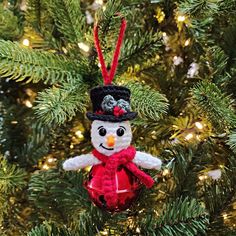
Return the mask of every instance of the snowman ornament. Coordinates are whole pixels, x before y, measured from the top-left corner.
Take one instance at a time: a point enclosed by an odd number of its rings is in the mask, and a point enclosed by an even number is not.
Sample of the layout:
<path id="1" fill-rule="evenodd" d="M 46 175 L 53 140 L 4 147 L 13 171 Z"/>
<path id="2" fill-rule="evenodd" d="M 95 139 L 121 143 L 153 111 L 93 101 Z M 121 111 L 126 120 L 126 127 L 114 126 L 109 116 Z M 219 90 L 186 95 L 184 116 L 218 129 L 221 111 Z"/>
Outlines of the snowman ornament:
<path id="1" fill-rule="evenodd" d="M 90 97 L 92 102 L 93 112 L 87 112 L 88 119 L 92 121 L 91 130 L 91 140 L 94 150 L 90 153 L 68 159 L 63 164 L 63 169 L 67 171 L 75 171 L 92 165 L 88 180 L 84 184 L 92 201 L 99 207 L 111 212 L 127 210 L 137 197 L 143 184 L 148 188 L 152 187 L 154 183 L 153 179 L 143 171 L 138 168 L 138 166 L 148 169 L 160 169 L 162 162 L 160 159 L 144 152 L 136 151 L 135 147 L 131 146 L 132 136 L 130 121 L 136 117 L 137 113 L 131 111 L 130 102 L 130 98 L 131 94 L 128 88 L 121 86 L 111 85 L 118 62 L 118 57 L 126 25 L 126 21 L 122 18 L 122 23 L 116 49 L 110 71 L 107 72 L 98 39 L 98 29 L 96 25 L 94 29 L 95 44 L 98 54 L 104 80 L 104 86 L 99 86 L 92 89 L 90 93 Z"/>

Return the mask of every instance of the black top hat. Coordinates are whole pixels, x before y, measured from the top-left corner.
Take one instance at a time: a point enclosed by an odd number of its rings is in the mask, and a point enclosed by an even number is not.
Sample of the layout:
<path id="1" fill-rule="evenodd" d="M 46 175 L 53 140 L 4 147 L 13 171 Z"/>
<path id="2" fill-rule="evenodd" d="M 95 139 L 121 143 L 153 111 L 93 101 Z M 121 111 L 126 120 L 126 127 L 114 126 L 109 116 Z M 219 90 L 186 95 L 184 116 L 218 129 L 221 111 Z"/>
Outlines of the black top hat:
<path id="1" fill-rule="evenodd" d="M 93 108 L 93 112 L 87 112 L 87 115 L 88 119 L 93 120 L 98 120 L 114 122 L 118 122 L 127 120 L 131 120 L 135 118 L 137 114 L 136 112 L 131 112 L 130 109 L 130 96 L 131 94 L 129 89 L 125 87 L 121 86 L 111 85 L 107 85 L 103 86 L 99 86 L 92 89 L 90 93 L 90 97 L 92 102 Z"/>

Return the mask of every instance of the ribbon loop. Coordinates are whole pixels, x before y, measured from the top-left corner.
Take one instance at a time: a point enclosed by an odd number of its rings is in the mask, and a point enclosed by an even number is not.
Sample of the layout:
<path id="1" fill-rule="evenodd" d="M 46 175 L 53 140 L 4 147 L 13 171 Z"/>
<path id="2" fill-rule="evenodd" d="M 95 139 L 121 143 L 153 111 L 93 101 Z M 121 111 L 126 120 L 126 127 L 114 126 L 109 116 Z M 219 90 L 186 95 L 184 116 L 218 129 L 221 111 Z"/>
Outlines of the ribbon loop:
<path id="1" fill-rule="evenodd" d="M 98 54 L 98 58 L 101 65 L 101 70 L 105 86 L 111 84 L 116 72 L 119 57 L 122 43 L 126 27 L 127 22 L 126 21 L 123 17 L 122 19 L 121 26 L 120 25 L 120 30 L 113 58 L 110 71 L 107 71 L 107 69 L 102 52 L 98 36 L 98 27 L 95 23 L 94 30 L 94 36 L 95 46 Z"/>

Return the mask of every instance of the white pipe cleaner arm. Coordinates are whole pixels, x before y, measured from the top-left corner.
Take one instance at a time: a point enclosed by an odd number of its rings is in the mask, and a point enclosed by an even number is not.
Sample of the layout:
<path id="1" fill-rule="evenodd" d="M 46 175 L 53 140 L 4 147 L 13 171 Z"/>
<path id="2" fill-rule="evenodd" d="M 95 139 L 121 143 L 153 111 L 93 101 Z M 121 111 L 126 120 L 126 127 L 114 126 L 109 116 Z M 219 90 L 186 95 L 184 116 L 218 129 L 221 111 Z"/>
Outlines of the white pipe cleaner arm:
<path id="1" fill-rule="evenodd" d="M 154 157 L 151 155 L 150 154 L 138 151 L 137 151 L 135 156 L 133 160 L 134 163 L 139 166 L 148 169 L 155 169 L 159 170 L 161 168 L 162 162 L 159 158 L 155 157 Z"/>
<path id="2" fill-rule="evenodd" d="M 100 161 L 96 158 L 90 153 L 89 154 L 85 154 L 71 158 L 67 160 L 63 163 L 63 169 L 67 171 L 74 170 L 76 170 L 87 167 L 87 166 L 91 166 L 96 165 L 101 163 L 101 161 Z"/>

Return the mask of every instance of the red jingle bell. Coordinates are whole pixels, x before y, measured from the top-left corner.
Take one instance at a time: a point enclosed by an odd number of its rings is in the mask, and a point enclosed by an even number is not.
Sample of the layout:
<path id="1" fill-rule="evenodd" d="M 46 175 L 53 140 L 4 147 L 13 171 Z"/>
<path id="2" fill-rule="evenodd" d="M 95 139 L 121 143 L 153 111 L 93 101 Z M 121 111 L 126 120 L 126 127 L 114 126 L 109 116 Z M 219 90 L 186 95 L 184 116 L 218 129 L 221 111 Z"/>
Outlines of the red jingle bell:
<path id="1" fill-rule="evenodd" d="M 103 186 L 102 181 L 105 169 L 104 164 L 98 164 L 100 165 L 93 166 L 90 172 L 89 176 L 89 180 L 85 182 L 85 186 L 93 203 L 102 209 L 112 212 L 117 212 L 125 210 L 130 207 L 132 203 L 136 200 L 139 195 L 141 187 L 141 184 L 137 177 L 132 174 L 128 169 L 121 165 L 117 169 L 115 174 L 116 182 L 116 186 L 117 200 L 118 198 L 117 204 L 115 208 L 111 209 L 107 206 L 104 197 Z"/>

